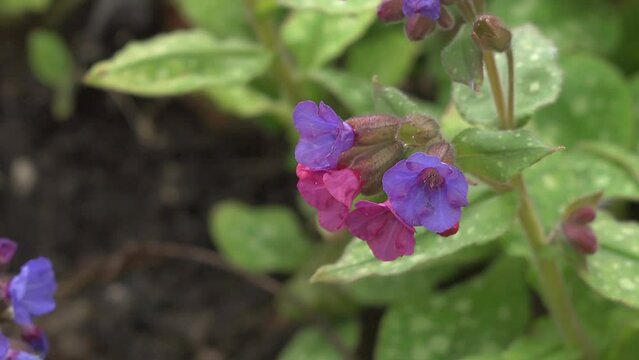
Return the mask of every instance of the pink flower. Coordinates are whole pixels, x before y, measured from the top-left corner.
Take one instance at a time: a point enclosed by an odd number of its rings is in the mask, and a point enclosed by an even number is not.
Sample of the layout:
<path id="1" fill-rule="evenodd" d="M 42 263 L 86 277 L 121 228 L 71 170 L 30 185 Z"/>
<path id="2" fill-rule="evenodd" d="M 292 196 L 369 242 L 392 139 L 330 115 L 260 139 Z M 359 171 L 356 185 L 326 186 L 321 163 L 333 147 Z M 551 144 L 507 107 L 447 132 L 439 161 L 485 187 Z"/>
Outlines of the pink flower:
<path id="1" fill-rule="evenodd" d="M 383 261 L 391 261 L 403 256 L 412 255 L 414 251 L 415 241 L 414 235 L 415 229 L 407 224 L 399 218 L 390 205 L 389 201 L 379 204 L 367 201 L 361 201 L 356 204 L 356 209 L 349 214 L 346 220 L 346 224 L 351 233 L 361 239 L 366 241 L 368 245 L 375 257 Z"/>
<path id="2" fill-rule="evenodd" d="M 344 225 L 345 221 L 354 199 L 361 191 L 362 185 L 360 178 L 356 172 L 351 169 L 333 170 L 312 170 L 303 165 L 298 164 L 296 171 L 299 180 L 297 186 L 302 198 L 310 205 L 318 210 L 319 222 L 322 227 L 329 231 L 339 231 Z"/>

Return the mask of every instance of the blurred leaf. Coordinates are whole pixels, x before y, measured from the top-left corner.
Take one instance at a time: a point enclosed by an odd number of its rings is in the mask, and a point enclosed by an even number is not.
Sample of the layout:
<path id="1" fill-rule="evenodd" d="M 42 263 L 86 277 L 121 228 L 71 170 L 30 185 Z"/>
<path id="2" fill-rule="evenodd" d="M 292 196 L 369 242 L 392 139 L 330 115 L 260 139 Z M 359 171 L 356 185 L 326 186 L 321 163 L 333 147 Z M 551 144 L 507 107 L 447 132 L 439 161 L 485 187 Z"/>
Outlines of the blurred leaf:
<path id="1" fill-rule="evenodd" d="M 29 33 L 28 40 L 28 57 L 31 70 L 38 80 L 49 87 L 56 88 L 61 84 L 71 82 L 73 78 L 73 60 L 64 40 L 57 33 L 46 30 L 35 30 Z"/>
<path id="2" fill-rule="evenodd" d="M 630 89 L 634 107 L 635 128 L 639 128 L 639 75 L 636 75 L 631 79 L 630 84 Z"/>
<path id="3" fill-rule="evenodd" d="M 16 16 L 21 15 L 28 12 L 33 12 L 40 13 L 47 9 L 51 5 L 51 0 L 0 0 L 0 15 Z"/>
<path id="4" fill-rule="evenodd" d="M 453 141 L 457 152 L 457 165 L 465 171 L 484 179 L 488 178 L 501 182 L 505 182 L 545 157 L 561 149 L 550 147 L 538 140 L 525 130 L 500 131 L 484 130 L 476 128 L 463 130 Z"/>
<path id="5" fill-rule="evenodd" d="M 353 239 L 340 259 L 335 263 L 323 266 L 313 275 L 312 281 L 333 282 L 348 282 L 374 275 L 390 275 L 403 273 L 410 270 L 419 265 L 427 265 L 470 246 L 484 244 L 495 240 L 509 230 L 515 218 L 516 201 L 513 194 L 504 194 L 472 205 L 463 212 L 459 232 L 455 235 L 445 238 L 419 228 L 416 237 L 416 244 L 414 255 L 401 258 L 391 262 L 383 262 L 374 258 L 366 243 L 359 239 Z"/>
<path id="6" fill-rule="evenodd" d="M 248 270 L 257 272 L 292 271 L 296 269 L 306 261 L 311 252 L 311 245 L 304 235 L 294 214 L 288 208 L 276 206 L 250 207 L 246 205 L 234 202 L 224 202 L 215 206 L 210 215 L 210 235 L 225 257 L 234 264 Z"/>
<path id="7" fill-rule="evenodd" d="M 518 125 L 523 125 L 536 110 L 555 101 L 559 95 L 562 79 L 561 69 L 557 61 L 558 55 L 557 49 L 551 41 L 545 37 L 533 25 L 526 25 L 513 29 L 513 48 L 515 67 L 515 116 Z M 459 84 L 454 84 L 453 97 L 459 111 L 466 120 L 474 124 L 497 128 L 499 123 L 499 119 L 493 101 L 489 81 L 485 81 L 479 94 L 466 86 Z M 499 71 L 501 75 L 502 88 L 507 92 L 507 66 L 505 54 L 498 54 L 496 59 Z"/>
<path id="8" fill-rule="evenodd" d="M 555 325 L 546 317 L 536 321 L 531 332 L 515 340 L 506 350 L 499 354 L 487 354 L 475 356 L 464 357 L 463 360 L 536 360 L 540 359 L 549 360 L 577 360 L 581 359 L 581 355 L 578 349 L 567 348 L 562 341 L 561 336 L 557 333 Z"/>
<path id="9" fill-rule="evenodd" d="M 639 155 L 636 155 L 631 152 L 612 143 L 601 143 L 590 142 L 588 143 L 581 144 L 580 149 L 613 163 L 623 169 L 639 184 Z"/>
<path id="10" fill-rule="evenodd" d="M 449 45 L 445 47 L 441 54 L 443 66 L 445 70 L 454 82 L 456 82 L 467 85 L 472 89 L 480 89 L 483 79 L 483 57 L 482 52 L 471 37 L 472 27 L 465 23 L 459 30 L 454 38 Z"/>
<path id="11" fill-rule="evenodd" d="M 284 42 L 294 55 L 300 68 L 307 69 L 318 69 L 342 54 L 345 49 L 364 34 L 375 18 L 375 12 L 366 12 L 349 15 L 331 15 L 310 11 L 300 11 L 292 14 L 287 20 L 282 30 L 282 37 Z"/>
<path id="12" fill-rule="evenodd" d="M 261 47 L 247 42 L 234 40 L 220 41 L 213 38 L 208 34 L 199 30 L 181 31 L 156 36 L 150 40 L 131 42 L 111 59 L 94 65 L 84 79 L 88 85 L 106 89 L 120 91 L 143 96 L 179 95 L 210 87 L 236 85 L 247 82 L 265 72 L 270 62 L 271 55 Z"/>
<path id="13" fill-rule="evenodd" d="M 379 5 L 379 0 L 346 0 L 348 1 L 340 0 L 278 0 L 279 4 L 299 10 L 310 10 L 332 14 L 359 14 L 363 12 L 374 10 Z"/>
<path id="14" fill-rule="evenodd" d="M 535 123 L 539 128 L 541 133 L 556 142 L 566 146 L 572 146 L 581 141 L 594 140 L 606 141 L 628 147 L 634 147 L 637 142 L 637 134 L 633 114 L 631 94 L 625 81 L 618 70 L 605 61 L 592 56 L 584 55 L 578 55 L 564 59 L 562 63 L 565 74 L 564 85 L 560 96 L 556 103 L 541 110 L 535 116 Z"/>
<path id="15" fill-rule="evenodd" d="M 600 248 L 594 255 L 587 257 L 588 266 L 581 274 L 585 281 L 596 291 L 604 297 L 620 302 L 639 309 L 639 223 L 633 222 L 618 222 L 604 212 L 599 212 L 597 218 L 592 227 L 597 236 Z"/>
<path id="16" fill-rule="evenodd" d="M 367 79 L 377 76 L 382 83 L 390 85 L 397 85 L 403 82 L 411 70 L 415 59 L 418 54 L 420 49 L 417 43 L 407 41 L 404 31 L 402 26 L 378 26 L 363 39 L 354 45 L 349 51 L 346 61 L 348 70 L 351 74 L 355 74 Z M 388 54 L 393 54 L 391 59 Z"/>
<path id="17" fill-rule="evenodd" d="M 71 53 L 64 40 L 57 33 L 46 30 L 35 30 L 29 33 L 27 47 L 28 45 L 28 57 L 31 70 L 35 76 L 41 83 L 53 89 L 54 93 L 52 104 L 52 112 L 57 119 L 66 119 L 72 114 L 74 106 L 74 62 Z"/>
<path id="18" fill-rule="evenodd" d="M 246 14 L 243 2 L 239 0 L 234 1 L 222 0 L 177 0 L 179 8 L 188 20 L 194 25 L 208 31 L 217 37 L 222 38 L 235 37 L 250 38 L 252 33 L 251 29 L 246 20 Z"/>
<path id="19" fill-rule="evenodd" d="M 618 12 L 621 16 L 622 37 L 620 43 L 614 56 L 614 62 L 621 67 L 628 73 L 636 73 L 639 69 L 639 53 L 636 49 L 636 36 L 639 32 L 639 23 L 637 20 L 637 15 L 639 12 L 639 2 L 635 0 L 623 0 L 614 4 L 618 7 Z"/>
<path id="20" fill-rule="evenodd" d="M 300 330 L 295 336 L 287 345 L 277 359 L 280 360 L 299 360 L 303 359 L 316 360 L 343 360 L 342 355 L 336 350 L 334 345 L 327 339 L 325 334 L 316 328 L 307 327 Z M 358 325 L 354 320 L 350 320 L 338 326 L 336 330 L 337 334 L 348 347 L 354 351 L 358 341 L 360 330 Z"/>
<path id="21" fill-rule="evenodd" d="M 619 43 L 621 32 L 620 20 L 615 8 L 612 4 L 596 0 L 564 0 L 560 1 L 552 0 L 520 1 L 504 0 L 495 0 L 489 3 L 491 12 L 501 17 L 504 22 L 510 26 L 515 26 L 530 22 L 534 23 L 566 53 L 578 51 L 592 51 L 607 54 L 614 50 Z"/>
<path id="22" fill-rule="evenodd" d="M 327 69 L 320 69 L 309 74 L 310 78 L 327 89 L 335 96 L 350 110 L 352 114 L 368 114 L 372 113 L 374 108 L 373 97 L 373 87 L 370 80 L 366 80 L 350 73 Z"/>
<path id="23" fill-rule="evenodd" d="M 435 108 L 435 105 L 427 103 L 411 98 L 395 87 L 385 86 L 381 84 L 374 78 L 373 85 L 373 90 L 375 106 L 375 112 L 381 114 L 386 114 L 400 116 L 405 116 L 416 113 L 435 117 L 439 114 L 439 110 Z"/>
<path id="24" fill-rule="evenodd" d="M 207 95 L 209 96 L 224 110 L 242 117 L 255 117 L 274 110 L 277 106 L 274 100 L 265 94 L 248 85 L 239 85 L 235 86 L 229 86 L 213 87 L 206 90 Z"/>
<path id="25" fill-rule="evenodd" d="M 427 301 L 415 299 L 414 303 L 392 306 L 382 320 L 376 354 L 376 360 L 388 360 L 459 359 L 469 355 L 496 354 L 524 331 L 530 317 L 529 296 L 523 277 L 524 262 L 512 259 L 500 259 L 489 270 L 477 277 Z"/>
<path id="26" fill-rule="evenodd" d="M 576 199 L 600 191 L 604 191 L 604 198 L 628 198 L 639 199 L 639 185 L 625 171 L 614 164 L 583 152 L 565 151 L 554 155 L 537 164 L 524 173 L 531 195 L 537 206 L 542 222 L 548 230 L 552 229 L 561 217 L 566 207 Z"/>
<path id="27" fill-rule="evenodd" d="M 460 133 L 465 130 L 472 126 L 462 118 L 454 104 L 451 102 L 447 108 L 442 116 L 440 123 L 441 127 L 441 131 L 446 139 L 452 139 Z"/>

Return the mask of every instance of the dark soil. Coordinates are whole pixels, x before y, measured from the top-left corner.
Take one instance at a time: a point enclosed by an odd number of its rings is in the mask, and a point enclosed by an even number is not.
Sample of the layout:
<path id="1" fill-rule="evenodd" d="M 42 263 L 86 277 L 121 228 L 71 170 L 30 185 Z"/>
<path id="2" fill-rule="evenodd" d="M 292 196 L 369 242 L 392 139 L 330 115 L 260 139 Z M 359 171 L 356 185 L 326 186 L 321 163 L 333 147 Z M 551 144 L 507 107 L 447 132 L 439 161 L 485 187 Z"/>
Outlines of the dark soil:
<path id="1" fill-rule="evenodd" d="M 294 180 L 285 166 L 289 149 L 284 137 L 263 132 L 253 124 L 224 116 L 196 98 L 149 100 L 116 95 L 81 87 L 77 93 L 77 110 L 71 119 L 61 123 L 50 116 L 51 92 L 33 78 L 26 63 L 24 37 L 28 28 L 47 19 L 34 18 L 0 31 L 0 234 L 17 240 L 21 248 L 13 270 L 25 259 L 41 255 L 52 258 L 61 284 L 67 283 L 99 259 L 133 242 L 178 242 L 212 248 L 207 231 L 207 214 L 212 203 L 229 198 L 255 203 L 293 203 Z M 104 282 L 98 278 L 59 301 L 58 311 L 42 321 L 54 345 L 50 359 L 201 359 L 273 359 L 294 329 L 276 316 L 271 296 L 233 275 L 187 262 L 157 260 L 124 270 L 114 281 Z M 107 57 L 131 38 L 145 38 L 166 28 L 165 9 L 158 1 L 88 1 L 70 15 L 60 27 L 83 70 L 98 59 Z"/>

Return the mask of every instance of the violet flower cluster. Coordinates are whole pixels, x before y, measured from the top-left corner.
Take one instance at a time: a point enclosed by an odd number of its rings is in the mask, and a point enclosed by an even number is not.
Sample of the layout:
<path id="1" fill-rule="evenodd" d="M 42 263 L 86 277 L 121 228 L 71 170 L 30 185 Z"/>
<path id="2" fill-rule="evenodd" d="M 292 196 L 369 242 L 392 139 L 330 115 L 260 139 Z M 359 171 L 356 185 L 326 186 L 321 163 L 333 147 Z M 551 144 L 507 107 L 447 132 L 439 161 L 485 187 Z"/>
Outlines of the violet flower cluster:
<path id="1" fill-rule="evenodd" d="M 20 329 L 21 339 L 24 345 L 15 348 L 11 345 L 15 342 L 10 340 L 0 332 L 0 359 L 7 360 L 33 360 L 44 359 L 49 349 L 48 337 L 34 322 L 34 318 L 52 312 L 56 307 L 54 296 L 56 285 L 55 275 L 51 261 L 43 256 L 28 261 L 23 265 L 17 275 L 3 279 L 1 297 L 4 304 L 5 312 Z M 17 244 L 11 240 L 2 238 L 0 242 L 0 266 L 5 267 L 9 265 L 17 249 Z M 24 351 L 27 347 L 31 351 Z"/>
<path id="2" fill-rule="evenodd" d="M 441 5 L 451 5 L 455 0 L 382 0 L 378 8 L 378 18 L 384 22 L 394 22 L 406 19 L 405 31 L 407 36 L 410 40 L 417 41 L 421 40 L 434 31 L 437 25 L 447 30 L 452 28 L 455 23 L 454 18 L 450 12 Z"/>
<path id="3" fill-rule="evenodd" d="M 297 162 L 298 189 L 303 199 L 318 211 L 319 223 L 324 229 L 333 232 L 346 228 L 354 235 L 367 242 L 374 256 L 383 261 L 391 261 L 399 257 L 413 254 L 415 245 L 415 227 L 420 226 L 446 237 L 457 232 L 462 207 L 467 206 L 468 185 L 464 174 L 450 163 L 450 151 L 443 155 L 439 149 L 451 149 L 450 143 L 443 146 L 438 127 L 432 119 L 423 119 L 418 116 L 400 118 L 384 115 L 357 117 L 344 121 L 326 104 L 303 101 L 296 106 L 293 116 L 294 124 L 300 135 L 295 154 Z M 380 203 L 363 200 L 352 206 L 357 196 L 361 194 L 370 195 L 384 192 L 388 199 Z M 409 145 L 404 137 L 408 133 L 413 145 L 426 152 L 417 151 L 404 159 Z"/>

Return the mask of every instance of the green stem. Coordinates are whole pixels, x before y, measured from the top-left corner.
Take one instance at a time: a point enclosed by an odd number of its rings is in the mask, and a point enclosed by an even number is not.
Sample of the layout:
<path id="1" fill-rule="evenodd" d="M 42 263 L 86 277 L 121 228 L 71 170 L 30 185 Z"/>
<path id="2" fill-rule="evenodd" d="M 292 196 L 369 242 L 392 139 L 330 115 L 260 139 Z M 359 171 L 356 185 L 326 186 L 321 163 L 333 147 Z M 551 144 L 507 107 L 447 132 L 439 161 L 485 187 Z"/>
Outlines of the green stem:
<path id="1" fill-rule="evenodd" d="M 514 105 L 515 94 L 514 85 L 515 87 L 514 70 L 514 60 L 513 53 L 511 48 L 509 48 L 506 53 L 507 58 L 508 74 L 508 110 L 506 116 L 506 124 L 507 128 L 515 128 L 514 117 L 514 113 L 515 103 Z"/>
<path id="2" fill-rule="evenodd" d="M 560 267 L 555 260 L 543 256 L 544 249 L 548 246 L 543 227 L 527 190 L 526 185 L 521 175 L 517 175 L 513 180 L 513 185 L 519 195 L 520 201 L 519 218 L 527 236 L 532 253 L 532 259 L 539 276 L 543 296 L 548 309 L 565 342 L 573 346 L 578 346 L 582 351 L 584 359 L 594 359 L 595 351 L 580 322 L 567 290 Z"/>
<path id="3" fill-rule="evenodd" d="M 521 224 L 526 234 L 531 251 L 533 263 L 538 273 L 544 302 L 564 341 L 571 346 L 578 346 L 582 352 L 584 359 L 591 359 L 595 358 L 595 352 L 580 322 L 565 285 L 560 266 L 554 259 L 542 256 L 549 245 L 544 229 L 527 189 L 523 176 L 519 174 L 513 178 L 512 184 L 520 199 L 520 207 L 518 213 Z M 512 51 L 508 50 L 507 56 L 508 60 L 509 92 L 507 110 L 505 104 L 498 72 L 495 64 L 493 52 L 484 52 L 484 58 L 493 91 L 493 96 L 503 129 L 514 129 L 514 71 Z"/>
<path id="4" fill-rule="evenodd" d="M 243 0 L 246 8 L 248 11 L 248 16 L 257 37 L 261 44 L 272 52 L 275 57 L 271 67 L 272 72 L 283 96 L 291 103 L 294 104 L 303 98 L 300 84 L 295 74 L 290 70 L 295 68 L 291 63 L 289 55 L 279 40 L 276 26 L 272 18 L 258 13 L 257 6 L 257 0 Z"/>
<path id="5" fill-rule="evenodd" d="M 508 120 L 500 77 L 495 60 L 494 53 L 489 51 L 483 51 L 483 57 L 490 84 L 497 113 L 501 122 L 501 129 L 510 129 L 512 127 Z"/>

